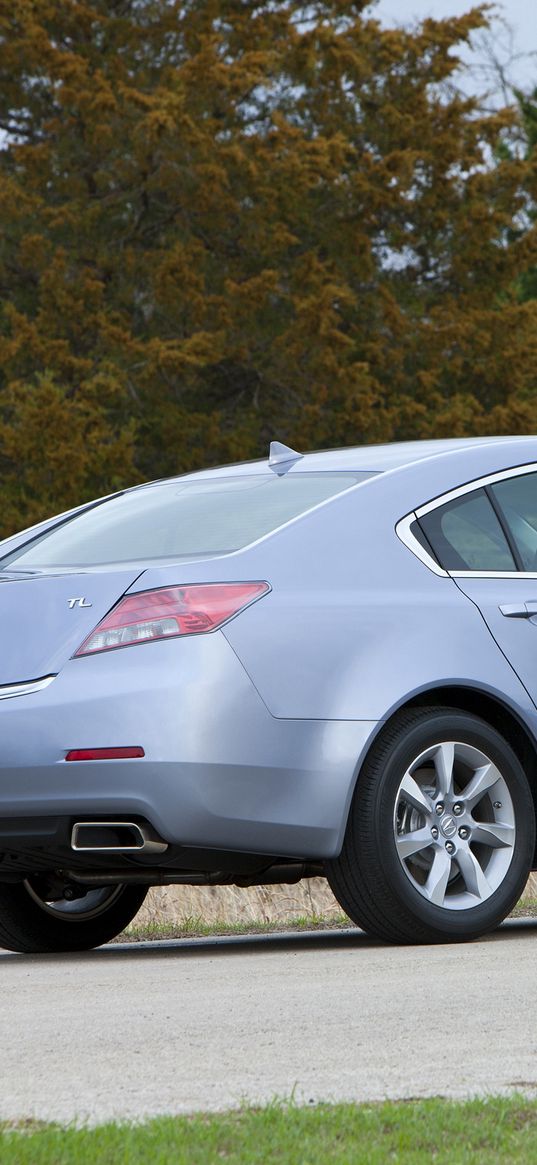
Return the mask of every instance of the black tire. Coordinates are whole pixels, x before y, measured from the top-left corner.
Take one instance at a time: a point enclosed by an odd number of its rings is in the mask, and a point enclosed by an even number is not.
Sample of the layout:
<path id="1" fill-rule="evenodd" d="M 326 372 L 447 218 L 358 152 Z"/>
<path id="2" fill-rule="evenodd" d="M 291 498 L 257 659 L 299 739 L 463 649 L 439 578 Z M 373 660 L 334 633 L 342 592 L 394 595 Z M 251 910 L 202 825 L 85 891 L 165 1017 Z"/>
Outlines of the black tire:
<path id="1" fill-rule="evenodd" d="M 50 953 L 88 950 L 111 940 L 125 928 L 139 910 L 147 894 L 147 887 L 142 885 L 124 885 L 101 888 L 99 892 L 90 890 L 87 896 L 72 903 L 46 903 L 39 895 L 39 878 L 22 883 L 0 885 L 0 947 L 22 953 Z"/>
<path id="2" fill-rule="evenodd" d="M 367 933 L 389 942 L 413 944 L 472 940 L 497 927 L 519 899 L 532 865 L 535 843 L 535 810 L 528 782 L 519 761 L 505 739 L 486 722 L 470 714 L 439 706 L 402 712 L 382 733 L 359 773 L 341 855 L 325 865 L 332 892 L 351 919 Z M 469 758 L 481 754 L 496 767 L 486 770 L 492 776 L 498 769 L 501 780 L 475 802 L 482 767 L 472 773 Z M 411 850 L 419 831 L 431 830 L 431 842 L 422 842 L 420 852 L 407 856 L 404 846 Z M 438 757 L 447 757 L 454 741 L 451 785 L 441 780 L 447 764 Z M 414 796 L 416 782 L 425 793 L 427 812 L 421 813 Z M 434 862 L 449 868 L 435 890 Z M 452 790 L 442 811 L 441 787 Z M 509 818 L 507 827 L 499 821 L 502 814 Z M 501 841 L 488 840 L 501 833 Z M 474 884 L 478 865 L 482 867 Z M 487 839 L 479 845 L 481 834 Z"/>

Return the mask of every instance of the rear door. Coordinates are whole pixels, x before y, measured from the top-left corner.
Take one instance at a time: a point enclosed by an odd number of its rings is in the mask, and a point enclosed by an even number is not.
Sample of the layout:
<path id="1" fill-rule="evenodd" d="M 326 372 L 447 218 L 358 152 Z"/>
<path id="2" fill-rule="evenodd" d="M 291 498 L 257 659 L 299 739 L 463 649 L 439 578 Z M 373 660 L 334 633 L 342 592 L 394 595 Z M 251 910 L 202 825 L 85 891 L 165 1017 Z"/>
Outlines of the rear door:
<path id="1" fill-rule="evenodd" d="M 467 487 L 451 495 L 442 504 L 434 503 L 417 511 L 419 523 L 441 566 L 448 571 L 460 589 L 479 609 L 499 647 L 537 705 L 537 467 L 524 466 L 483 480 L 478 487 Z"/>

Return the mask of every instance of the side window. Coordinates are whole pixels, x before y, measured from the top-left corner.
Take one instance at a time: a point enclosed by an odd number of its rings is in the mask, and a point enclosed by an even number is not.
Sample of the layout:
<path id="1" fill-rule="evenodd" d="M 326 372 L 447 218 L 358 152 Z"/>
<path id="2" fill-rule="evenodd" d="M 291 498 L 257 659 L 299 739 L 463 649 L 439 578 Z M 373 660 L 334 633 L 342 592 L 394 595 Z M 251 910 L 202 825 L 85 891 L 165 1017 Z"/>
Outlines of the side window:
<path id="1" fill-rule="evenodd" d="M 478 489 L 433 510 L 420 518 L 420 523 L 442 567 L 447 570 L 500 571 L 516 571 L 516 566 L 508 544 L 493 508 L 483 489 Z"/>
<path id="2" fill-rule="evenodd" d="M 520 555 L 522 569 L 526 571 L 537 571 L 537 473 L 528 473 L 499 482 L 490 487 L 496 503 L 499 507 L 509 532 Z"/>

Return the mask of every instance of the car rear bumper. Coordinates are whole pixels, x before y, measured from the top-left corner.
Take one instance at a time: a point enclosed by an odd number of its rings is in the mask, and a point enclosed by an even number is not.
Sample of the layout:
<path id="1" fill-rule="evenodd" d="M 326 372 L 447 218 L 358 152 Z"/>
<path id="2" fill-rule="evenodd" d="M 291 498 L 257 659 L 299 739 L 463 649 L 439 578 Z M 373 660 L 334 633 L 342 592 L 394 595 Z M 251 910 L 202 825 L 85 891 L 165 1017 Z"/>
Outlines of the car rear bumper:
<path id="1" fill-rule="evenodd" d="M 378 724 L 370 721 L 282 720 L 270 714 L 223 634 L 214 634 L 148 644 L 70 661 L 52 683 L 39 692 L 0 701 L 0 826 L 13 818 L 38 817 L 142 817 L 151 823 L 159 835 L 171 844 L 304 858 L 330 858 L 339 852 L 357 768 Z M 145 756 L 132 760 L 65 761 L 68 750 L 142 745 Z"/>

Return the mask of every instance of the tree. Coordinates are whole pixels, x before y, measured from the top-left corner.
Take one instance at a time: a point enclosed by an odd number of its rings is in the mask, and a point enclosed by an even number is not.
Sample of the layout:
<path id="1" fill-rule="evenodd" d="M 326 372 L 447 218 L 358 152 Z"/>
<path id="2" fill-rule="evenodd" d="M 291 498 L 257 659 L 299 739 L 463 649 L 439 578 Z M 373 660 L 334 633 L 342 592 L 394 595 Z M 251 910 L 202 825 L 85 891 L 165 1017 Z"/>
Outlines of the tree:
<path id="1" fill-rule="evenodd" d="M 519 90 L 515 90 L 515 95 L 519 107 L 523 146 L 526 158 L 536 174 L 537 170 L 537 86 L 531 93 L 525 93 Z M 537 266 L 521 271 L 519 283 L 521 299 L 524 301 L 537 300 Z M 535 222 L 537 217 L 537 182 L 534 182 L 531 201 L 527 210 L 531 221 Z"/>
<path id="2" fill-rule="evenodd" d="M 535 262 L 536 230 L 519 224 L 534 172 L 531 159 L 505 156 L 493 164 L 514 111 L 480 114 L 476 102 L 445 91 L 461 46 L 487 19 L 482 9 L 445 21 L 426 20 L 417 30 L 383 29 L 365 0 L 319 0 L 306 6 L 293 0 L 105 0 L 0 0 L 0 124 L 6 139 L 0 155 L 0 204 L 4 229 L 0 244 L 0 462 L 12 496 L 5 527 L 131 480 L 262 453 L 273 435 L 301 448 L 450 433 L 521 430 L 533 423 L 536 305 L 518 301 L 514 280 Z M 39 434 L 34 420 L 53 398 L 55 413 L 72 417 L 77 431 L 77 478 L 65 473 L 66 437 L 54 423 L 39 449 L 40 475 L 33 472 Z"/>

